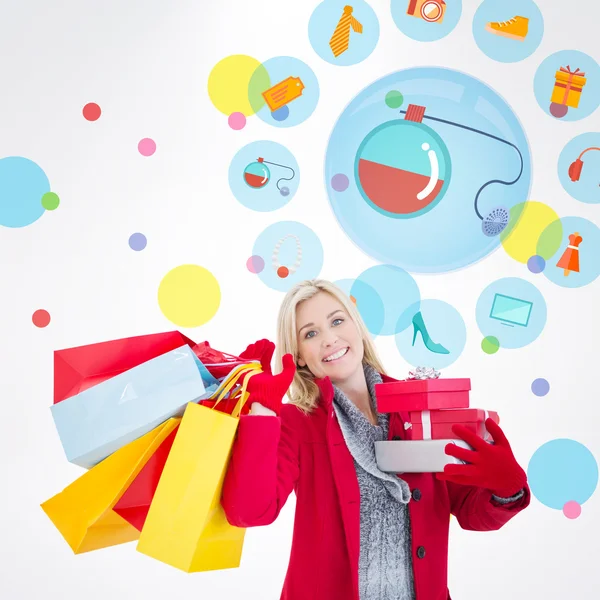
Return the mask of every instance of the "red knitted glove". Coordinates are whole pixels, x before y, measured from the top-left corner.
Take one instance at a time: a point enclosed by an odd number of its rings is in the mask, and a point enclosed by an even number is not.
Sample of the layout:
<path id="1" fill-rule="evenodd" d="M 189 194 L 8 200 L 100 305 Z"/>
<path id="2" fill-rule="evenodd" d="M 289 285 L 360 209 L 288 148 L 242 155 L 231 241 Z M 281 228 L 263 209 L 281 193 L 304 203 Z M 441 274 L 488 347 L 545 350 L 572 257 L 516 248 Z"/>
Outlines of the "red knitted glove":
<path id="1" fill-rule="evenodd" d="M 452 431 L 471 446 L 474 450 L 465 449 L 453 444 L 446 444 L 445 453 L 470 463 L 465 465 L 450 464 L 445 466 L 444 472 L 436 474 L 438 479 L 465 485 L 470 485 L 484 488 L 489 490 L 498 497 L 507 498 L 511 497 L 523 489 L 527 481 L 527 477 L 525 472 L 516 461 L 508 441 L 500 427 L 493 420 L 488 418 L 485 424 L 495 443 L 491 445 L 462 425 L 453 425 Z"/>
<path id="2" fill-rule="evenodd" d="M 271 373 L 271 362 L 275 347 L 274 343 L 266 339 L 262 339 L 250 345 L 238 357 L 247 360 L 258 360 L 261 364 L 263 372 L 267 373 Z"/>
<path id="3" fill-rule="evenodd" d="M 281 409 L 282 401 L 292 382 L 296 368 L 292 354 L 287 354 L 282 357 L 283 372 L 273 376 L 270 371 L 261 373 L 253 376 L 248 380 L 247 389 L 249 393 L 248 405 L 250 405 L 254 402 L 260 403 L 263 406 L 272 410 L 279 416 Z"/>

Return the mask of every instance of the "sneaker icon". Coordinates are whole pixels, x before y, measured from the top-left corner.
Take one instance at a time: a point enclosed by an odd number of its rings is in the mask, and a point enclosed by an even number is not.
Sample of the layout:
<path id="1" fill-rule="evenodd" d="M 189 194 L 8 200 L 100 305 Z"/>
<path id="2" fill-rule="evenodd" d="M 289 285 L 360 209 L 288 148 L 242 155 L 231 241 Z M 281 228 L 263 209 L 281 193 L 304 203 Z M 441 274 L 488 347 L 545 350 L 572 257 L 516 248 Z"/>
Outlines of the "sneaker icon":
<path id="1" fill-rule="evenodd" d="M 521 16 L 515 16 L 507 21 L 501 22 L 488 22 L 485 29 L 491 33 L 499 36 L 520 41 L 524 41 L 528 32 L 529 19 Z"/>

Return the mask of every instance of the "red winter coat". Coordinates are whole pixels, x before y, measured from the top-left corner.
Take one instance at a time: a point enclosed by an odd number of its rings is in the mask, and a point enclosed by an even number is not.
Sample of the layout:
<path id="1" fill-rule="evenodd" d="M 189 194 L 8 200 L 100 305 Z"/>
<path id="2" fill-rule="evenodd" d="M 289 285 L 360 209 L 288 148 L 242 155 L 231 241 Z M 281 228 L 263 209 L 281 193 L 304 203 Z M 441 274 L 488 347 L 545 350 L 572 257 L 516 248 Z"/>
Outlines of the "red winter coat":
<path id="1" fill-rule="evenodd" d="M 329 379 L 317 380 L 321 392 L 320 405 L 308 416 L 292 404 L 283 404 L 280 417 L 242 415 L 223 489 L 222 506 L 230 524 L 240 527 L 265 526 L 275 521 L 293 489 L 297 497 L 291 556 L 280 600 L 359 600 L 358 579 L 360 523 L 359 508 L 360 494 L 354 462 L 346 444 L 332 406 L 333 387 Z M 401 474 L 413 492 L 409 504 L 412 538 L 412 558 L 416 600 L 448 600 L 447 569 L 450 514 L 454 514 L 463 530 L 496 531 L 530 503 L 530 491 L 527 487 L 523 497 L 511 504 L 497 506 L 491 498 L 491 492 L 485 489 L 439 481 L 434 474 Z M 406 413 L 392 413 L 390 417 L 389 438 L 410 439 L 410 429 L 405 431 Z M 395 381 L 385 375 L 383 381 Z"/>

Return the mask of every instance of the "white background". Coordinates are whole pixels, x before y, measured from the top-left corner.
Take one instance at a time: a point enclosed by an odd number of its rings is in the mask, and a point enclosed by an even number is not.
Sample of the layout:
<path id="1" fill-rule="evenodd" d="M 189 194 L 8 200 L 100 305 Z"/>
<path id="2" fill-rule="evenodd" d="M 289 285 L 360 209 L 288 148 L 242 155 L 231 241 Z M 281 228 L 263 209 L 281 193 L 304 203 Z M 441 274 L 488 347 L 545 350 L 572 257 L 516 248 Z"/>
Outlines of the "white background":
<path id="1" fill-rule="evenodd" d="M 531 145 L 534 176 L 530 199 L 549 203 L 561 216 L 578 215 L 599 223 L 598 206 L 582 204 L 569 197 L 560 185 L 555 167 L 562 147 L 578 133 L 599 130 L 600 113 L 571 124 L 549 118 L 537 105 L 531 85 L 537 66 L 552 52 L 572 48 L 598 57 L 598 7 L 592 0 L 540 1 L 546 29 L 542 44 L 532 56 L 517 64 L 494 63 L 479 51 L 472 37 L 471 22 L 479 1 L 466 0 L 458 27 L 440 42 L 418 43 L 404 37 L 394 25 L 387 0 L 371 0 L 381 23 L 381 39 L 374 53 L 357 67 L 337 68 L 320 60 L 309 44 L 306 25 L 317 2 L 310 0 L 170 0 L 61 0 L 0 0 L 0 156 L 26 156 L 41 165 L 61 199 L 61 207 L 25 229 L 0 228 L 1 285 L 0 309 L 0 402 L 3 428 L 0 438 L 0 599 L 205 598 L 271 600 L 279 598 L 290 549 L 294 502 L 293 496 L 275 525 L 248 531 L 240 569 L 188 576 L 136 552 L 134 543 L 75 557 L 38 505 L 82 473 L 66 461 L 51 418 L 53 349 L 176 328 L 161 315 L 156 299 L 158 283 L 169 270 L 182 263 L 198 263 L 213 272 L 221 285 L 222 304 L 215 318 L 202 328 L 183 332 L 235 353 L 257 338 L 274 336 L 275 316 L 282 294 L 269 289 L 244 268 L 255 238 L 269 223 L 297 219 L 315 230 L 326 252 L 322 276 L 331 279 L 354 277 L 374 263 L 351 243 L 333 218 L 323 186 L 323 159 L 332 126 L 349 100 L 375 79 L 396 70 L 419 65 L 437 65 L 466 71 L 497 89 L 512 106 L 525 127 Z M 468 327 L 466 352 L 444 375 L 472 377 L 472 405 L 498 410 L 515 453 L 525 467 L 537 447 L 554 438 L 573 438 L 600 457 L 600 413 L 597 387 L 599 282 L 578 290 L 561 289 L 512 260 L 501 249 L 478 264 L 448 275 L 416 276 L 423 298 L 440 298 L 458 307 Z M 463 532 L 453 520 L 450 545 L 450 591 L 457 600 L 525 598 L 597 598 L 597 570 L 600 559 L 600 495 L 596 492 L 573 522 L 533 499 L 530 507 L 497 533 Z M 296 128 L 276 130 L 254 117 L 242 132 L 231 131 L 209 100 L 206 85 L 210 70 L 224 56 L 240 53 L 264 60 L 277 55 L 296 56 L 311 65 L 320 81 L 321 100 L 312 118 Z M 505 276 L 521 276 L 538 284 L 548 304 L 548 325 L 531 346 L 487 357 L 481 350 L 475 315 L 476 300 L 487 283 Z M 290 204 L 275 213 L 257 213 L 242 207 L 232 196 L 226 179 L 230 160 L 242 146 L 259 138 L 282 142 L 295 156 L 302 170 L 300 190 Z M 389 373 L 402 378 L 408 371 L 391 338 L 376 341 Z M 544 398 L 533 397 L 529 387 L 535 377 L 549 378 L 552 392 Z M 150 242 L 144 252 L 131 252 L 126 241 L 135 230 L 143 232 Z M 43 307 L 53 316 L 49 328 L 37 329 L 30 323 L 33 311 Z M 80 113 L 86 102 L 98 102 L 104 114 L 92 125 Z M 136 151 L 142 137 L 155 138 L 159 150 L 146 159 Z"/>

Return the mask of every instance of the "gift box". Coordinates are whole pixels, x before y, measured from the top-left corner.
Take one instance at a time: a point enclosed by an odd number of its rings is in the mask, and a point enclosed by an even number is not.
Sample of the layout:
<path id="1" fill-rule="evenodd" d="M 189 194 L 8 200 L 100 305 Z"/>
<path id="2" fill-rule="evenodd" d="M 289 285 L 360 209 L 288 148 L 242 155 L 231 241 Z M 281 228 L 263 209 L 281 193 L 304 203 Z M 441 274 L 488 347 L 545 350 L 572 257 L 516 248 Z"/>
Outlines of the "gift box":
<path id="1" fill-rule="evenodd" d="M 436 379 L 417 379 L 377 384 L 375 390 L 377 408 L 380 413 L 420 411 L 425 410 L 469 408 L 469 392 L 471 388 L 471 381 L 467 378 L 438 378 Z"/>
<path id="2" fill-rule="evenodd" d="M 484 439 L 491 439 L 485 425 L 488 416 L 499 425 L 499 416 L 497 412 L 474 408 L 463 409 L 438 410 L 430 411 L 410 411 L 409 416 L 412 432 L 412 440 L 461 439 L 452 432 L 452 425 L 460 424 Z"/>
<path id="3" fill-rule="evenodd" d="M 389 473 L 426 473 L 443 472 L 445 465 L 450 464 L 465 464 L 465 462 L 455 457 L 445 454 L 445 448 L 448 443 L 452 443 L 461 447 L 472 450 L 471 446 L 462 440 L 449 439 L 441 440 L 380 441 L 375 443 L 375 449 L 377 465 L 380 470 Z"/>
<path id="4" fill-rule="evenodd" d="M 583 87 L 586 83 L 585 72 L 581 72 L 578 68 L 571 72 L 570 66 L 565 67 L 560 67 L 560 70 L 555 72 L 555 81 L 552 93 L 551 100 L 553 104 L 563 105 L 574 108 L 578 107 Z"/>

